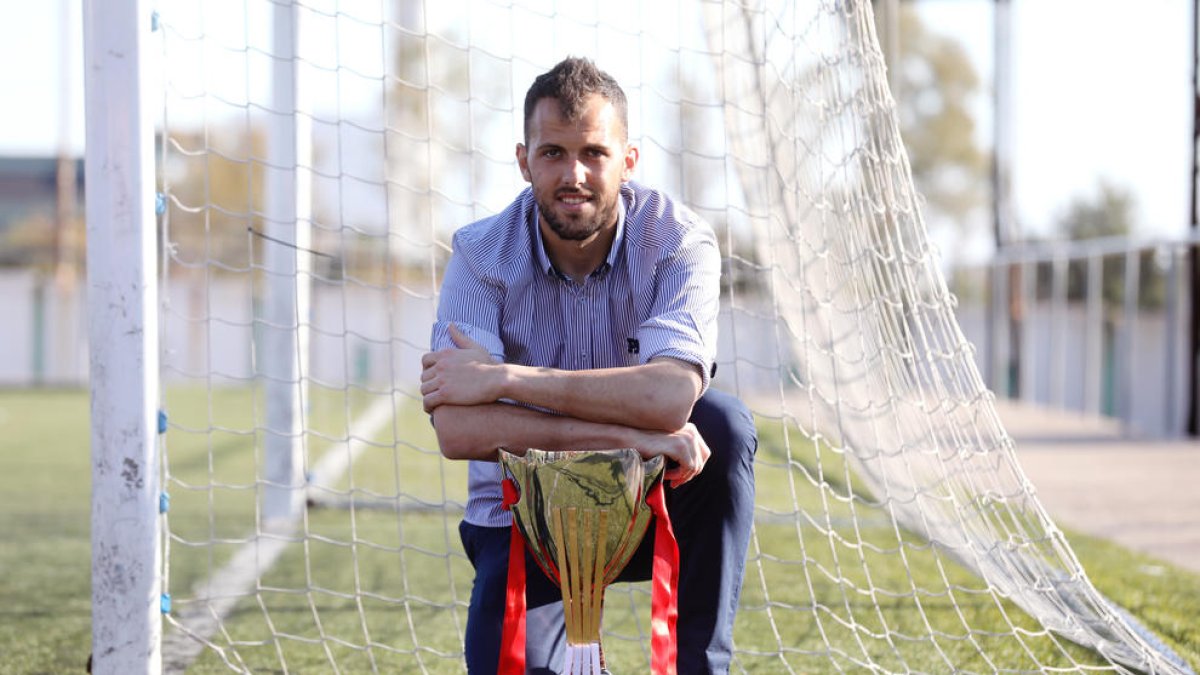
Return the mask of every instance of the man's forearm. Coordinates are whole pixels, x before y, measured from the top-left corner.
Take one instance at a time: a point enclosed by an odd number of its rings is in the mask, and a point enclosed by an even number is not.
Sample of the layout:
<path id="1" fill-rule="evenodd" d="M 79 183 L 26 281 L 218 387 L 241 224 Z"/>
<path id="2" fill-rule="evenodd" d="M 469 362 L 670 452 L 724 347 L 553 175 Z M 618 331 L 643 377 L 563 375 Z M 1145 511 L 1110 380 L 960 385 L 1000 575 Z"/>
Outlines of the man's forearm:
<path id="1" fill-rule="evenodd" d="M 639 446 L 639 431 L 619 425 L 591 422 L 570 417 L 553 415 L 512 405 L 497 403 L 473 406 L 443 405 L 433 411 L 433 420 L 442 453 L 450 459 L 469 459 L 495 461 L 499 447 L 519 453 L 529 448 L 549 450 L 589 450 Z"/>
<path id="2" fill-rule="evenodd" d="M 558 412 L 576 419 L 662 432 L 676 432 L 686 424 L 702 386 L 701 373 L 695 365 L 665 356 L 637 366 L 573 371 L 494 362 L 487 351 L 452 325 L 449 333 L 457 346 L 425 354 L 422 358 L 421 391 L 425 410 L 429 413 L 444 405 L 471 406 L 488 404 L 507 399 Z"/>
<path id="3" fill-rule="evenodd" d="M 501 397 L 557 411 L 578 419 L 659 431 L 674 431 L 682 428 L 690 416 L 691 408 L 700 392 L 701 380 L 693 365 L 671 359 L 664 359 L 632 367 L 571 371 L 506 364 Z"/>
<path id="4" fill-rule="evenodd" d="M 681 429 L 669 432 L 647 431 L 617 424 L 600 423 L 540 412 L 508 404 L 496 403 L 470 406 L 442 405 L 432 411 L 435 428 L 443 455 L 451 459 L 497 460 L 497 449 L 503 448 L 519 454 L 530 448 L 549 450 L 599 450 L 619 448 L 634 448 L 645 458 L 660 456 L 669 461 L 663 478 L 673 487 L 685 483 L 700 473 L 710 455 L 710 450 L 694 426 L 686 422 Z"/>

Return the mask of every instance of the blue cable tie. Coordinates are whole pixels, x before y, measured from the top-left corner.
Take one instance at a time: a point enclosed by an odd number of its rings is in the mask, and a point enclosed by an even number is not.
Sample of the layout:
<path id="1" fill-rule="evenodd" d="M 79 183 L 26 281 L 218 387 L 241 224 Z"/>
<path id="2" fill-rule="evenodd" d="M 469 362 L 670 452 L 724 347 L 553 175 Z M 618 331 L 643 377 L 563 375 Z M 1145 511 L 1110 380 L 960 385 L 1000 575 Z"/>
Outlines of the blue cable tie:
<path id="1" fill-rule="evenodd" d="M 156 214 L 161 215 L 166 212 L 166 207 L 167 203 L 165 194 L 158 192 L 155 197 L 155 210 Z"/>
<path id="2" fill-rule="evenodd" d="M 165 433 L 168 429 L 168 417 L 164 410 L 159 409 L 158 414 L 158 433 L 161 434 Z"/>
<path id="3" fill-rule="evenodd" d="M 168 513 L 170 506 L 170 494 L 164 491 L 160 493 L 159 504 L 159 513 Z"/>
<path id="4" fill-rule="evenodd" d="M 165 614 L 169 614 L 171 611 L 171 597 L 169 593 L 162 593 L 160 599 L 160 607 L 161 613 Z"/>
<path id="5" fill-rule="evenodd" d="M 154 10 L 151 14 L 151 28 L 152 32 L 158 31 L 160 23 L 159 21 L 160 17 L 158 10 Z"/>

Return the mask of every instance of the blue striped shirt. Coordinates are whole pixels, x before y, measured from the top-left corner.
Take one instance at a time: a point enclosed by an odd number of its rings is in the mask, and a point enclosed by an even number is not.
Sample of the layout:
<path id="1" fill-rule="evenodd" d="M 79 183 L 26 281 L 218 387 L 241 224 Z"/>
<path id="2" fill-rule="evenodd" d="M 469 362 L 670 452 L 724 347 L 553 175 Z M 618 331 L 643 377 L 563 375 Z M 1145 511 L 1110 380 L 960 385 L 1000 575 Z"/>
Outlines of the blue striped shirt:
<path id="1" fill-rule="evenodd" d="M 619 367 L 643 364 L 656 357 L 670 357 L 696 365 L 706 390 L 716 353 L 720 255 L 713 230 L 692 212 L 658 191 L 630 182 L 622 185 L 617 231 L 606 261 L 580 284 L 553 268 L 543 246 L 535 200 L 529 187 L 503 212 L 461 228 L 453 237 L 453 253 L 445 271 L 431 343 L 434 350 L 454 347 L 447 328 L 451 322 L 488 350 L 496 361 L 567 370 Z M 470 461 L 466 521 L 483 526 L 508 526 L 511 518 L 501 507 L 501 467 L 497 462 Z"/>

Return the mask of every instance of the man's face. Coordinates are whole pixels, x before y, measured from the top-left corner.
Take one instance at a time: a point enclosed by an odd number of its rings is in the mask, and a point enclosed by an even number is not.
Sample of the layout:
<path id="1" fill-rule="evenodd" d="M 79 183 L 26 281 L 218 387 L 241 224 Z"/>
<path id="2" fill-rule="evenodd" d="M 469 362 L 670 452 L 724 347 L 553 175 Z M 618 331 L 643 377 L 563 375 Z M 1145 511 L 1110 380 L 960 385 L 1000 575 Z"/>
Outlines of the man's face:
<path id="1" fill-rule="evenodd" d="M 637 149 L 627 143 L 625 130 L 612 104 L 599 95 L 591 95 L 579 120 L 572 122 L 563 118 L 558 101 L 546 97 L 537 103 L 529 124 L 528 145 L 517 145 L 517 157 L 524 178 L 531 183 L 540 212 L 543 228 L 547 227 L 563 240 L 587 241 L 603 229 L 616 225 L 620 184 L 631 178 L 638 158 Z"/>

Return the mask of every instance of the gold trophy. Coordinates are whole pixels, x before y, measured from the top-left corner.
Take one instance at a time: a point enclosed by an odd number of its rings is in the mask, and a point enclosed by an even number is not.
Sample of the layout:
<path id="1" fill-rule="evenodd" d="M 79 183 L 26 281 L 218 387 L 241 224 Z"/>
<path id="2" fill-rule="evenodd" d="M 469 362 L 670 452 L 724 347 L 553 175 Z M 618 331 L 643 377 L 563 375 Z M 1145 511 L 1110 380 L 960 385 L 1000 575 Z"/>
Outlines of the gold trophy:
<path id="1" fill-rule="evenodd" d="M 501 450 L 500 461 L 517 486 L 520 498 L 511 508 L 514 522 L 539 566 L 559 585 L 562 592 L 567 643 L 564 673 L 586 675 L 599 674 L 602 668 L 600 637 L 604 588 L 618 577 L 637 549 L 653 516 L 645 498 L 663 470 L 662 456 L 644 461 L 635 449 L 564 452 L 549 452 L 531 449 L 522 457 Z"/>

